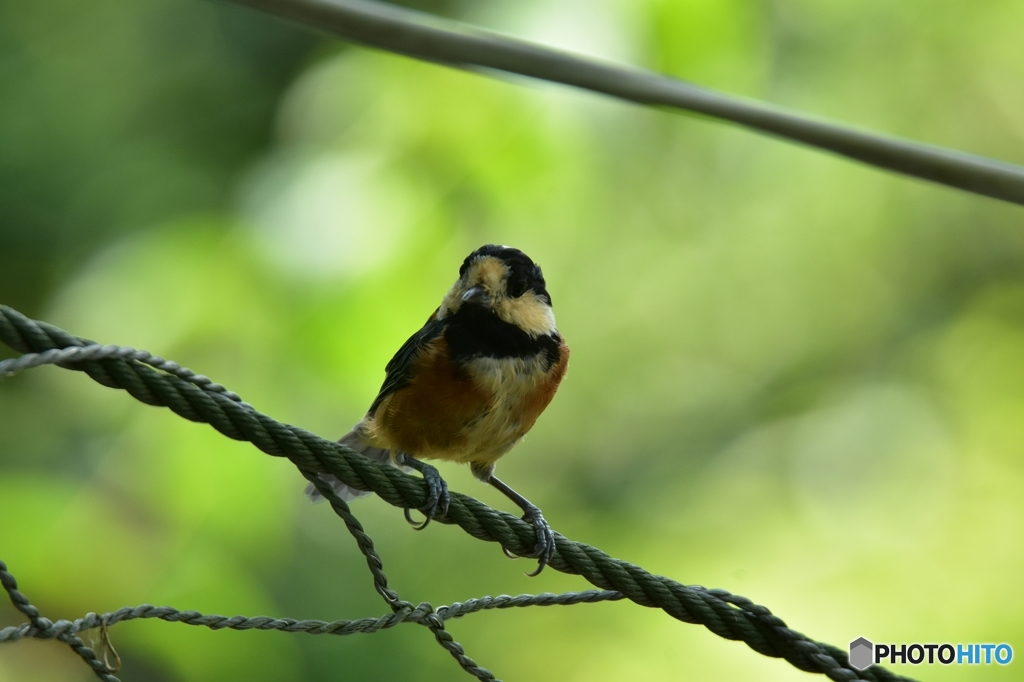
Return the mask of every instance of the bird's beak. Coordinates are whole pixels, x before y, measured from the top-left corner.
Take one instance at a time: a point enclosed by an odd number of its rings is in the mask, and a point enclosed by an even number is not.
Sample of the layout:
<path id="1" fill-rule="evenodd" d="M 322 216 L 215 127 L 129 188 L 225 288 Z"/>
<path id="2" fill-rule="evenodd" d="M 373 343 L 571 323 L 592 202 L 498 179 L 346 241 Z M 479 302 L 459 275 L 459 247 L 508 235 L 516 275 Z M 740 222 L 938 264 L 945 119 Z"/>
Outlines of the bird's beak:
<path id="1" fill-rule="evenodd" d="M 477 285 L 470 288 L 463 294 L 462 299 L 463 303 L 470 303 L 480 305 L 489 305 L 491 300 L 483 286 Z"/>

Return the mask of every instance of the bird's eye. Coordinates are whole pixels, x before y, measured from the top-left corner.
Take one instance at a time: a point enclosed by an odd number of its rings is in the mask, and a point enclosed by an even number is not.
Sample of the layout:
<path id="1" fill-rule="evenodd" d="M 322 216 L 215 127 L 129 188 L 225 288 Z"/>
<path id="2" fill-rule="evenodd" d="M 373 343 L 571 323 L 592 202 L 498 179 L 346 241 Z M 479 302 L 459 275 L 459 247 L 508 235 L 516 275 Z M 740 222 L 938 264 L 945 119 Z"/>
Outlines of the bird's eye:
<path id="1" fill-rule="evenodd" d="M 513 279 L 510 279 L 507 285 L 507 291 L 508 295 L 514 298 L 517 298 L 523 295 L 526 291 L 528 287 L 527 282 L 524 278 L 517 278 Z"/>

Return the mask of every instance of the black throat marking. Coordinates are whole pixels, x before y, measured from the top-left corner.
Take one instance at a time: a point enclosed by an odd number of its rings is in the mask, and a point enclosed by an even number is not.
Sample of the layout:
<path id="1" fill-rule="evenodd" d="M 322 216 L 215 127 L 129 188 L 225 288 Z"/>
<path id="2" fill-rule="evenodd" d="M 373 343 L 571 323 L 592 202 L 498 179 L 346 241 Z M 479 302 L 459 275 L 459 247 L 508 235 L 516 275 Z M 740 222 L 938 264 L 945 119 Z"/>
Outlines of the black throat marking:
<path id="1" fill-rule="evenodd" d="M 545 371 L 559 361 L 560 336 L 556 332 L 534 337 L 513 324 L 503 321 L 492 311 L 477 305 L 464 305 L 446 320 L 444 335 L 450 349 L 452 358 L 457 364 L 476 358 L 530 358 L 543 355 L 545 362 Z"/>

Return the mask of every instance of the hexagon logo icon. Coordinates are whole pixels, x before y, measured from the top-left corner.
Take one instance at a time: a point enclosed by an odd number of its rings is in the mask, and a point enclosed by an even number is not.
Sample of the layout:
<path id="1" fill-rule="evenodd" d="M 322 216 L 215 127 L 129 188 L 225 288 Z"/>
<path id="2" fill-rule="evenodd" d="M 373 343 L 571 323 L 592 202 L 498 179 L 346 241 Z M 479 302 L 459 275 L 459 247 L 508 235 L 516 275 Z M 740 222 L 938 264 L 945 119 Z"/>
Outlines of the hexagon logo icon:
<path id="1" fill-rule="evenodd" d="M 849 644 L 849 660 L 852 667 L 858 670 L 864 670 L 873 664 L 873 643 L 862 636 Z"/>

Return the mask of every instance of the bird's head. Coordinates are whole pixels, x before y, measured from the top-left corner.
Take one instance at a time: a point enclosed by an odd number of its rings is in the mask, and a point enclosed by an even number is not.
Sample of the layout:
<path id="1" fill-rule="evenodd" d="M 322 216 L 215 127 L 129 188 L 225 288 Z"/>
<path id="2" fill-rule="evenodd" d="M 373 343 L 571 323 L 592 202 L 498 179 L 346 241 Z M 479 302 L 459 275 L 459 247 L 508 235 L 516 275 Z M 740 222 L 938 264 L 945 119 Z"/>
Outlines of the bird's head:
<path id="1" fill-rule="evenodd" d="M 555 320 L 541 268 L 520 250 L 507 246 L 485 245 L 471 253 L 460 267 L 459 278 L 447 294 L 437 314 L 440 320 L 471 306 L 492 312 L 502 320 L 515 325 L 532 336 L 551 334 L 555 332 Z"/>

